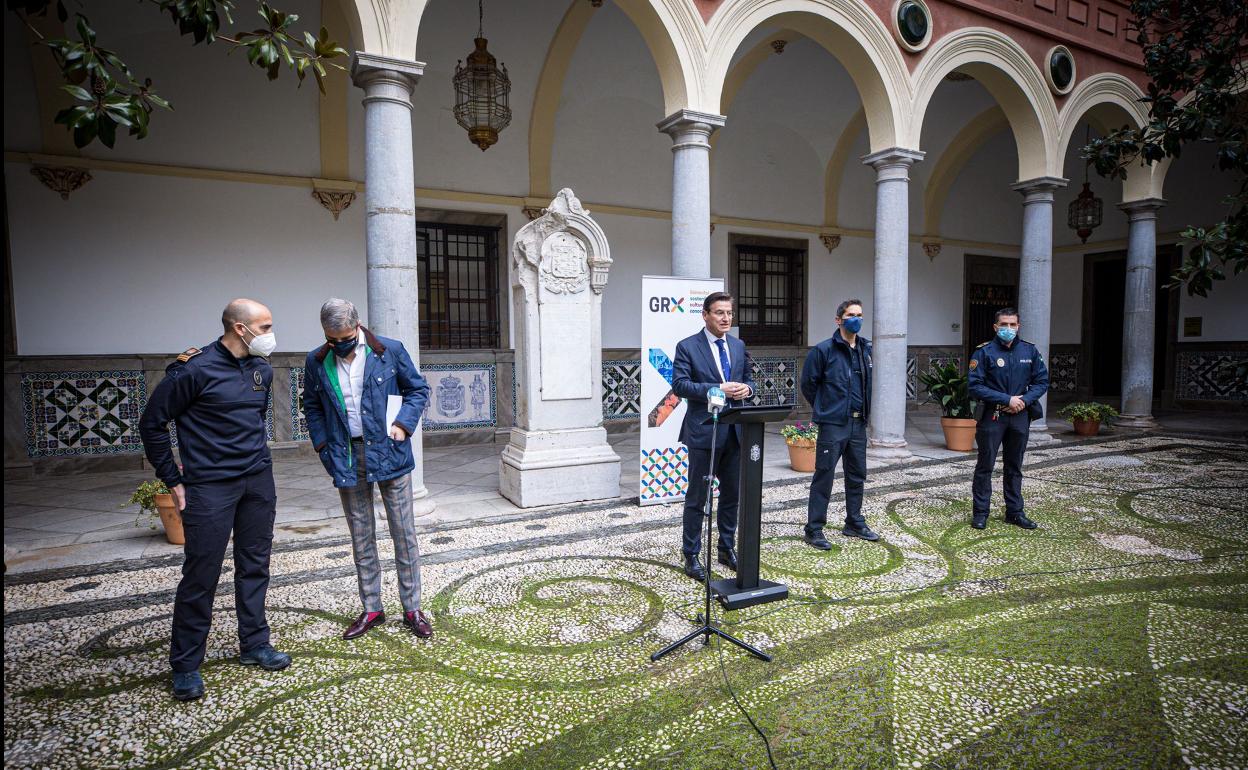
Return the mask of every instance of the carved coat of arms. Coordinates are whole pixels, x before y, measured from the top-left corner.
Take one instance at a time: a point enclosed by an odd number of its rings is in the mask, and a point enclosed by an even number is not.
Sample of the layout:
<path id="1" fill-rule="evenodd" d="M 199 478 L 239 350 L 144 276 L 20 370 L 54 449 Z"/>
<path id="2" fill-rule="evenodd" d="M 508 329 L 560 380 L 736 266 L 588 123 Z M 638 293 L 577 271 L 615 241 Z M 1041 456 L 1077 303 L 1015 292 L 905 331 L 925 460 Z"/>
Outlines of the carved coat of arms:
<path id="1" fill-rule="evenodd" d="M 588 264 L 586 246 L 576 237 L 566 232 L 555 232 L 542 243 L 542 258 L 540 270 L 543 284 L 546 289 L 554 293 L 576 293 L 584 290 L 588 277 Z"/>
<path id="2" fill-rule="evenodd" d="M 437 400 L 438 410 L 444 415 L 450 417 L 457 417 L 465 411 L 465 388 L 458 377 L 448 375 L 440 380 L 437 390 Z"/>

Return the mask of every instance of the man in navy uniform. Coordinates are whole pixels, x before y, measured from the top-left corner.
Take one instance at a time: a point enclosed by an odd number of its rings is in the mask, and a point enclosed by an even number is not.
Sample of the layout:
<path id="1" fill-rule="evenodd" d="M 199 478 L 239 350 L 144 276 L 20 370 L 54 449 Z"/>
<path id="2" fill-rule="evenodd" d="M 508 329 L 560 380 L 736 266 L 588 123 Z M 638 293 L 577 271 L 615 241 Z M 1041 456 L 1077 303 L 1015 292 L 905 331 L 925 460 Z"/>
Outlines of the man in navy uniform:
<path id="1" fill-rule="evenodd" d="M 1042 417 L 1040 400 L 1048 389 L 1049 377 L 1046 365 L 1036 346 L 1017 337 L 1021 318 L 1015 308 L 1002 308 L 995 313 L 994 339 L 977 346 L 969 362 L 968 390 L 971 397 L 978 400 L 976 438 L 979 458 L 974 472 L 972 526 L 978 530 L 986 527 L 990 509 L 992 474 L 999 449 L 1004 445 L 1003 476 L 1006 522 L 1027 529 L 1035 529 L 1037 525 L 1025 515 L 1022 493 L 1022 467 L 1031 421 Z"/>
<path id="2" fill-rule="evenodd" d="M 725 292 L 713 292 L 706 297 L 702 310 L 704 329 L 678 343 L 673 364 L 672 390 L 688 402 L 679 437 L 688 450 L 688 480 L 683 517 L 683 564 L 685 575 L 700 582 L 707 577 L 699 557 L 702 525 L 707 489 L 707 477 L 712 475 L 719 480 L 718 529 L 718 562 L 734 572 L 737 567 L 734 543 L 739 497 L 739 430 L 737 426 L 724 426 L 718 429 L 715 442 L 715 467 L 711 468 L 712 426 L 702 424 L 708 416 L 708 390 L 719 386 L 727 396 L 729 406 L 738 405 L 753 395 L 752 377 L 744 343 L 728 334 L 733 322 L 733 297 Z"/>
<path id="3" fill-rule="evenodd" d="M 140 421 L 140 433 L 148 460 L 172 494 L 184 520 L 185 558 L 174 604 L 170 658 L 173 675 L 173 697 L 189 701 L 203 696 L 203 681 L 198 670 L 205 656 L 215 594 L 226 548 L 233 531 L 234 584 L 241 663 L 275 671 L 288 667 L 291 657 L 272 648 L 265 613 L 276 499 L 270 454 L 266 441 L 265 412 L 274 373 L 267 359 L 276 347 L 271 311 L 261 303 L 237 298 L 222 312 L 223 335 L 204 349 L 191 348 L 177 357 L 151 395 Z M 182 467 L 175 463 L 168 428 L 169 421 L 176 423 Z"/>
<path id="4" fill-rule="evenodd" d="M 831 490 L 838 461 L 843 461 L 846 511 L 842 535 L 874 542 L 880 538 L 867 524 L 861 512 L 867 468 L 866 461 L 867 429 L 872 381 L 871 341 L 860 335 L 863 319 L 863 308 L 860 299 L 849 299 L 839 305 L 836 312 L 837 329 L 832 336 L 812 348 L 804 364 L 801 377 L 801 391 L 813 410 L 812 418 L 819 430 L 816 445 L 816 469 L 811 483 L 804 540 L 818 550 L 831 550 L 831 544 L 824 534 Z"/>

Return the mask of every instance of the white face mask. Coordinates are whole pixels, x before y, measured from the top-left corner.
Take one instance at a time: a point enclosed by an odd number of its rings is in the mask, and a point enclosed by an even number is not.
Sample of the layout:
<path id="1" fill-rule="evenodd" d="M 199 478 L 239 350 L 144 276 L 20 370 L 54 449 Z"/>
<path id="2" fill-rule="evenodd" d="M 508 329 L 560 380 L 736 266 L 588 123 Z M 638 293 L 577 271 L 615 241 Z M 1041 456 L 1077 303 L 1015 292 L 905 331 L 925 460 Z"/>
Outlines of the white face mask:
<path id="1" fill-rule="evenodd" d="M 271 332 L 261 335 L 257 335 L 244 324 L 245 329 L 253 334 L 253 338 L 248 344 L 248 350 L 251 355 L 268 358 L 275 350 L 277 346 L 275 334 Z"/>

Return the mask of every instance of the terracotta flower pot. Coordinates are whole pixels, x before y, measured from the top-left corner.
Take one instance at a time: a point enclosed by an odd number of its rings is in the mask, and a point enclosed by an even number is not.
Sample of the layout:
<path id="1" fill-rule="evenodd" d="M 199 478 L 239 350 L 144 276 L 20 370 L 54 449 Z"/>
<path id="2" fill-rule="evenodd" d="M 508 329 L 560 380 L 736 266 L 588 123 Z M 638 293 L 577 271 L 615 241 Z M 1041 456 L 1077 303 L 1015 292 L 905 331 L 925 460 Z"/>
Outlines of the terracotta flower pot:
<path id="1" fill-rule="evenodd" d="M 966 452 L 973 450 L 976 425 L 976 420 L 968 418 L 953 418 L 941 417 L 941 425 L 945 438 L 947 449 Z"/>
<path id="2" fill-rule="evenodd" d="M 1100 420 L 1092 420 L 1074 419 L 1072 422 L 1076 434 L 1084 436 L 1095 436 L 1099 434 Z"/>
<path id="3" fill-rule="evenodd" d="M 796 471 L 806 473 L 813 473 L 815 469 L 815 442 L 810 440 L 798 440 L 786 440 L 790 459 L 791 468 Z"/>
<path id="4" fill-rule="evenodd" d="M 167 541 L 172 544 L 185 544 L 185 538 L 182 520 L 172 494 L 156 494 L 154 498 L 158 513 L 165 531 Z"/>

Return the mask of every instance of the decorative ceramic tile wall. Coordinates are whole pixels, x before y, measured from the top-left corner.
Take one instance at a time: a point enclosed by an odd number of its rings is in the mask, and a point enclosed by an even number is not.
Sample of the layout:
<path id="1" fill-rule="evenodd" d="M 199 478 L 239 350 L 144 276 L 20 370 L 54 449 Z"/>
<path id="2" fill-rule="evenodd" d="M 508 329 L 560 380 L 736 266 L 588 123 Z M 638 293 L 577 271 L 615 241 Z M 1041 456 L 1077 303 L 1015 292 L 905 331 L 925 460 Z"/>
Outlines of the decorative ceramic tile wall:
<path id="1" fill-rule="evenodd" d="M 907 357 L 906 364 L 906 396 L 907 400 L 917 400 L 918 396 L 918 358 L 912 355 Z"/>
<path id="2" fill-rule="evenodd" d="M 305 417 L 302 411 L 302 394 L 305 383 L 306 367 L 290 367 L 290 400 L 291 436 L 293 441 L 306 441 L 310 440 Z"/>
<path id="3" fill-rule="evenodd" d="M 1248 359 L 1248 351 L 1182 351 L 1176 355 L 1176 399 L 1182 400 L 1238 401 L 1248 400 L 1248 394 L 1241 386 L 1236 388 L 1225 373 L 1226 367 Z"/>
<path id="4" fill-rule="evenodd" d="M 602 411 L 604 420 L 634 420 L 639 419 L 640 410 L 641 366 L 640 360 L 603 360 L 602 365 Z"/>
<path id="5" fill-rule="evenodd" d="M 1049 392 L 1064 393 L 1074 393 L 1077 389 L 1079 361 L 1079 354 L 1070 352 L 1062 353 L 1051 352 L 1047 361 L 1050 381 Z"/>
<path id="6" fill-rule="evenodd" d="M 775 406 L 796 404 L 798 379 L 800 370 L 795 359 L 787 357 L 751 357 L 752 373 L 754 384 L 754 396 L 752 402 L 756 405 L 764 405 Z"/>
<path id="7" fill-rule="evenodd" d="M 424 415 L 424 430 L 435 432 L 496 426 L 495 402 L 496 390 L 496 364 L 492 363 L 476 364 L 428 364 L 421 367 L 422 373 L 428 381 L 431 389 L 429 404 Z"/>
<path id="8" fill-rule="evenodd" d="M 27 452 L 31 458 L 81 455 L 135 453 L 143 451 L 137 424 L 147 399 L 145 382 L 142 370 L 114 370 L 110 371 L 72 371 L 23 374 L 21 381 Z"/>

